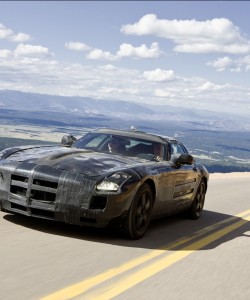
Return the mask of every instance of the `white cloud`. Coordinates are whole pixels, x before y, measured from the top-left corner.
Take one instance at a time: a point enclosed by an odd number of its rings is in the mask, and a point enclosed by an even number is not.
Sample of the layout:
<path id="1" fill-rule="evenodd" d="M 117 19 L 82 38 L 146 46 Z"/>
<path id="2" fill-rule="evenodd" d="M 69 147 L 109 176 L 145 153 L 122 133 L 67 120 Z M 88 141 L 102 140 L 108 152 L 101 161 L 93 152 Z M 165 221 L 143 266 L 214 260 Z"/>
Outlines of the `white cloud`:
<path id="1" fill-rule="evenodd" d="M 154 94 L 156 97 L 165 98 L 174 98 L 176 95 L 170 90 L 160 89 L 156 89 L 154 92 Z"/>
<path id="2" fill-rule="evenodd" d="M 222 45 L 218 44 L 214 43 L 192 43 L 179 45 L 174 47 L 174 51 L 179 52 L 192 53 L 196 54 L 203 53 L 221 53 L 238 54 L 242 54 L 249 53 L 250 51 L 250 44 L 241 44 L 243 45 L 238 44 Z"/>
<path id="3" fill-rule="evenodd" d="M 31 39 L 30 35 L 23 33 L 19 32 L 21 33 L 14 34 L 12 30 L 6 27 L 2 24 L 0 22 L 0 39 L 6 39 L 10 41 L 17 42 L 23 42 L 27 41 Z"/>
<path id="4" fill-rule="evenodd" d="M 112 71 L 114 71 L 118 68 L 117 67 L 111 64 L 106 64 L 108 65 L 101 66 L 100 69 Z"/>
<path id="5" fill-rule="evenodd" d="M 217 60 L 210 62 L 207 63 L 208 66 L 211 66 L 215 68 L 219 71 L 224 71 L 225 69 L 232 68 L 234 64 L 232 59 L 226 56 L 227 57 L 218 58 Z"/>
<path id="6" fill-rule="evenodd" d="M 24 33 L 19 33 L 16 35 L 10 36 L 10 40 L 16 42 L 25 42 L 31 39 L 29 35 Z"/>
<path id="7" fill-rule="evenodd" d="M 250 68 L 250 55 L 247 55 L 247 56 L 240 58 L 236 59 L 232 59 L 228 57 L 223 57 L 213 61 L 207 62 L 207 65 L 210 66 L 214 67 L 216 70 L 220 72 L 228 70 L 228 71 L 233 72 L 239 72 L 245 69 L 245 71 L 248 71 Z"/>
<path id="8" fill-rule="evenodd" d="M 110 52 L 106 52 L 100 49 L 95 49 L 93 50 L 86 55 L 86 58 L 92 60 L 106 60 L 113 61 L 117 60 L 117 57 L 111 53 Z"/>
<path id="9" fill-rule="evenodd" d="M 53 53 L 50 53 L 48 49 L 48 48 L 38 45 L 20 44 L 19 44 L 14 51 L 14 54 L 17 56 L 25 56 L 40 57 L 53 56 Z"/>
<path id="10" fill-rule="evenodd" d="M 177 45 L 173 50 L 177 52 L 200 53 L 233 53 L 235 54 L 250 53 L 250 41 L 242 36 L 238 27 L 234 25 L 231 21 L 225 18 L 216 18 L 211 20 L 199 21 L 194 19 L 190 20 L 176 20 L 158 19 L 156 15 L 152 14 L 149 14 L 144 16 L 137 22 L 133 24 L 129 24 L 121 26 L 121 32 L 128 35 L 151 35 L 171 40 Z"/>
<path id="11" fill-rule="evenodd" d="M 104 94 L 109 96 L 114 95 L 117 97 L 118 96 L 126 94 L 135 95 L 138 93 L 138 89 L 130 88 L 132 89 L 121 87 L 123 88 L 111 87 L 103 87 L 98 90 L 98 92 L 103 95 L 105 95 Z"/>
<path id="12" fill-rule="evenodd" d="M 135 47 L 130 44 L 129 44 L 123 43 L 125 44 L 120 45 L 120 49 L 117 53 L 117 56 L 120 57 L 124 57 L 143 58 L 158 58 L 162 53 L 159 48 L 158 43 L 155 42 L 151 44 L 150 48 L 149 48 L 144 44 L 138 47 Z"/>
<path id="13" fill-rule="evenodd" d="M 11 37 L 12 31 L 12 30 L 7 28 L 2 24 L 0 22 L 0 39 L 7 39 L 10 35 Z"/>
<path id="14" fill-rule="evenodd" d="M 241 59 L 242 65 L 244 65 L 247 72 L 248 71 L 250 70 L 250 55 L 249 55 L 247 56 L 246 56 Z"/>
<path id="15" fill-rule="evenodd" d="M 118 51 L 114 54 L 110 52 L 101 50 L 102 49 L 94 49 L 87 54 L 86 57 L 87 59 L 98 60 L 105 60 L 114 61 L 127 57 L 139 59 L 158 58 L 162 53 L 162 52 L 159 48 L 158 43 L 152 43 L 149 49 L 145 44 L 143 44 L 138 47 L 134 47 L 133 45 L 124 43 L 125 44 L 120 45 L 120 47 Z"/>
<path id="16" fill-rule="evenodd" d="M 175 79 L 174 71 L 172 70 L 163 70 L 159 68 L 152 71 L 144 71 L 143 76 L 146 79 L 150 81 L 162 82 L 165 81 L 170 81 Z"/>
<path id="17" fill-rule="evenodd" d="M 199 90 L 204 91 L 215 91 L 226 88 L 227 87 L 229 86 L 225 85 L 219 85 L 209 81 L 207 81 L 204 83 L 199 87 L 198 88 Z"/>
<path id="18" fill-rule="evenodd" d="M 236 86 L 227 84 L 221 85 L 209 81 L 203 78 L 184 78 L 178 77 L 178 81 L 173 81 L 163 88 L 155 88 L 154 93 L 150 95 L 152 99 L 152 103 L 159 103 L 192 109 L 196 110 L 197 109 L 227 113 L 236 114 L 247 117 L 248 116 L 247 112 L 249 109 L 249 103 L 250 99 L 249 94 L 250 89 L 242 86 Z M 152 92 L 152 85 L 151 90 Z"/>
<path id="19" fill-rule="evenodd" d="M 6 59 L 12 56 L 12 52 L 10 50 L 4 49 L 2 50 L 0 50 L 0 58 L 2 58 Z"/>
<path id="20" fill-rule="evenodd" d="M 221 85 L 204 78 L 196 77 L 183 77 L 177 76 L 173 70 L 156 69 L 144 72 L 135 69 L 123 68 L 109 64 L 94 67 L 78 63 L 72 64 L 53 60 L 52 56 L 48 55 L 49 51 L 47 48 L 38 46 L 38 48 L 28 47 L 21 49 L 17 47 L 20 55 L 17 55 L 15 51 L 3 50 L 0 51 L 0 89 L 12 89 L 31 92 L 36 92 L 59 95 L 74 96 L 122 100 L 152 104 L 166 104 L 197 109 L 207 109 L 219 111 L 238 112 L 246 115 L 247 111 L 244 107 L 249 106 L 250 94 L 250 89 L 242 86 L 230 86 L 226 84 Z M 245 65 L 250 62 L 250 58 L 245 56 Z"/>
<path id="21" fill-rule="evenodd" d="M 219 40 L 223 39 L 223 41 L 231 42 L 235 40 L 240 38 L 239 30 L 232 22 L 225 18 L 208 20 L 204 21 L 196 21 L 195 19 L 189 20 L 177 20 L 157 19 L 157 16 L 153 14 L 149 14 L 144 16 L 136 23 L 132 25 L 130 24 L 122 26 L 121 31 L 126 34 L 143 35 L 153 35 L 164 38 L 173 40 L 177 43 L 181 43 L 189 41 L 196 42 L 203 42 L 210 41 Z"/>
<path id="22" fill-rule="evenodd" d="M 65 43 L 65 48 L 66 48 L 70 50 L 81 51 L 87 51 L 91 50 L 91 47 L 85 44 L 86 43 L 76 42 L 69 42 Z"/>

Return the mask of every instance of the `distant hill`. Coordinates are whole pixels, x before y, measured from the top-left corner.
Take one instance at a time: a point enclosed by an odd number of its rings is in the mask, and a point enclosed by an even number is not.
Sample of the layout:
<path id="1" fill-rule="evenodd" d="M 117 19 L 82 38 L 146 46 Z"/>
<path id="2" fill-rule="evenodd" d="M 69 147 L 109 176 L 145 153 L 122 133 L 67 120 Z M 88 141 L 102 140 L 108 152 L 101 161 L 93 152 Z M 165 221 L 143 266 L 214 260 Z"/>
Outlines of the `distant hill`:
<path id="1" fill-rule="evenodd" d="M 109 115 L 118 116 L 120 115 L 127 116 L 142 114 L 151 115 L 149 114 L 155 113 L 150 109 L 134 103 L 122 101 L 106 100 L 102 100 L 85 97 L 71 97 L 31 93 L 27 93 L 16 91 L 4 90 L 0 90 L 0 109 L 8 109 L 32 111 L 45 111 L 69 113 L 87 116 L 93 115 L 98 116 Z"/>
<path id="2" fill-rule="evenodd" d="M 153 105 L 144 105 L 140 103 L 135 103 L 124 101 L 114 100 L 94 99 L 86 97 L 71 97 L 22 92 L 9 90 L 0 90 L 0 109 L 3 110 L 9 109 L 17 111 L 34 112 L 65 113 L 64 114 L 75 116 L 76 118 L 80 117 L 88 118 L 90 117 L 104 119 L 130 120 L 132 125 L 134 120 L 141 121 L 149 121 L 165 123 L 172 123 L 192 129 L 227 130 L 250 130 L 250 120 L 240 119 L 232 115 L 224 115 L 204 110 L 196 110 L 179 107 L 175 107 L 168 105 L 161 106 Z"/>

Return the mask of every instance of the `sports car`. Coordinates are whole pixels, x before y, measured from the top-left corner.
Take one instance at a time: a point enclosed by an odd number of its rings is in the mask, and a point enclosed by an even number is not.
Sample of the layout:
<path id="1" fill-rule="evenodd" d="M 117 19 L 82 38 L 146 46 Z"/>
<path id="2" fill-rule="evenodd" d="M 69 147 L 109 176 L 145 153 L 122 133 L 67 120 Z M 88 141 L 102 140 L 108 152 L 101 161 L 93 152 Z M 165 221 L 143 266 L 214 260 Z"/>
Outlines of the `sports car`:
<path id="1" fill-rule="evenodd" d="M 198 219 L 202 213 L 209 176 L 208 172 L 204 166 L 197 163 L 182 143 L 173 138 L 132 130 L 128 131 L 102 128 L 91 131 L 78 139 L 72 136 L 63 136 L 61 144 L 55 145 L 41 145 L 23 146 L 5 149 L 0 152 L 0 209 L 7 212 L 85 226 L 104 227 L 110 224 L 118 226 L 127 237 L 133 239 L 141 238 L 146 231 L 151 219 L 178 213 L 185 210 L 192 219 Z"/>

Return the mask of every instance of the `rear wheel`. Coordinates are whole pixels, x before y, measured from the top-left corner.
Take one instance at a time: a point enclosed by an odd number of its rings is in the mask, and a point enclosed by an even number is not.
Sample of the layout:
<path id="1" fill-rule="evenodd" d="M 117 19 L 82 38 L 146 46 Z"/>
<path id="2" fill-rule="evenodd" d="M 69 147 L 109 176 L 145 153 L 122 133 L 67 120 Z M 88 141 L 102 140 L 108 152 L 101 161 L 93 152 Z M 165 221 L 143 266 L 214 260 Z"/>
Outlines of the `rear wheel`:
<path id="1" fill-rule="evenodd" d="M 197 190 L 195 198 L 188 212 L 191 219 L 197 219 L 201 216 L 205 200 L 206 188 L 205 182 L 203 181 L 202 180 Z"/>
<path id="2" fill-rule="evenodd" d="M 136 194 L 134 198 L 128 214 L 124 224 L 124 231 L 127 236 L 132 239 L 137 239 L 141 238 L 144 234 L 148 226 L 150 221 L 153 204 L 153 196 L 151 188 L 148 184 L 143 184 Z"/>

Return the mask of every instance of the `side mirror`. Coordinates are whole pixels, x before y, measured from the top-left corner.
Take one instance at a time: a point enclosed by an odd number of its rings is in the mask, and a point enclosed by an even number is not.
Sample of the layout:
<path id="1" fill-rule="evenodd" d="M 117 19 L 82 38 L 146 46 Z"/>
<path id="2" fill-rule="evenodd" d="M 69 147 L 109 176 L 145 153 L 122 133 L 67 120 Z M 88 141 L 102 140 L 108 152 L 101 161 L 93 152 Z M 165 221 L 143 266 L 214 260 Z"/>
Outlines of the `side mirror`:
<path id="1" fill-rule="evenodd" d="M 74 136 L 70 135 L 64 135 L 61 140 L 61 145 L 65 147 L 71 147 L 73 143 L 77 140 Z"/>
<path id="2" fill-rule="evenodd" d="M 174 164 L 175 167 L 179 167 L 186 164 L 187 165 L 192 165 L 194 163 L 194 159 L 192 155 L 188 154 L 179 154 L 181 155 L 176 155 L 173 157 L 172 157 L 170 161 Z"/>

